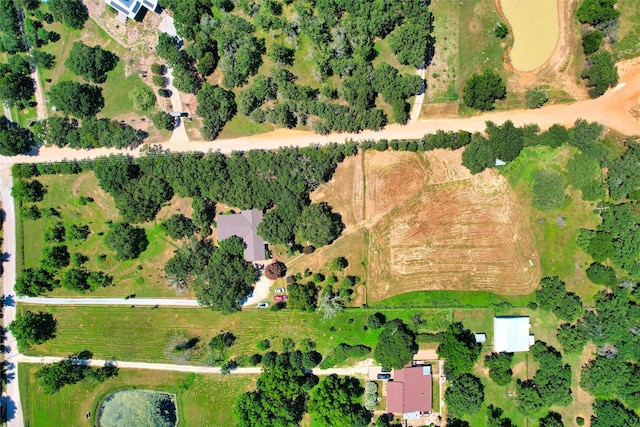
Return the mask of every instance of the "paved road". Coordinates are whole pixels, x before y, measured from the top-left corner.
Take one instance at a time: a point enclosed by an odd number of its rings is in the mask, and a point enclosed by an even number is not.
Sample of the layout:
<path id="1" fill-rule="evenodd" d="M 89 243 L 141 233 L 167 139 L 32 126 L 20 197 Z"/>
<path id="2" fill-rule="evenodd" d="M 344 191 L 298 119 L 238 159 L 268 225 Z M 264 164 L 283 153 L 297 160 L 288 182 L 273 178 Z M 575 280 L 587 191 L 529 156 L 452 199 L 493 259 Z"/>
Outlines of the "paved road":
<path id="1" fill-rule="evenodd" d="M 87 364 L 96 367 L 102 367 L 108 364 L 114 364 L 120 368 L 139 369 L 157 370 L 181 372 L 188 372 L 204 374 L 221 374 L 221 368 L 217 367 L 152 363 L 121 361 L 112 361 L 93 359 Z M 356 366 L 347 368 L 340 368 L 322 369 L 316 368 L 311 371 L 316 375 L 329 375 L 333 374 L 340 375 L 368 375 L 368 364 L 360 364 Z M 38 357 L 19 355 L 14 362 L 40 364 L 48 364 L 55 363 L 63 359 L 62 357 Z M 231 371 L 231 374 L 235 374 L 256 375 L 261 373 L 261 367 L 240 367 Z"/>

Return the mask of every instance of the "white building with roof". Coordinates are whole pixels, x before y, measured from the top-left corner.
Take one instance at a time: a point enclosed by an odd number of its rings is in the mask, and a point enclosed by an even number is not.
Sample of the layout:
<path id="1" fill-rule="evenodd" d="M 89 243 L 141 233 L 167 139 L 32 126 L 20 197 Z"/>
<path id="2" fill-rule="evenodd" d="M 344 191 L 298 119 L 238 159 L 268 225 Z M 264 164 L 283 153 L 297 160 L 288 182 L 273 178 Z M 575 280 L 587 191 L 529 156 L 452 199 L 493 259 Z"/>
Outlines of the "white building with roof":
<path id="1" fill-rule="evenodd" d="M 494 317 L 494 352 L 517 352 L 528 351 L 530 347 L 535 341 L 534 336 L 530 334 L 530 325 L 528 316 L 506 316 L 502 317 Z"/>
<path id="2" fill-rule="evenodd" d="M 125 22 L 127 18 L 135 20 L 143 7 L 154 12 L 158 5 L 158 0 L 105 0 L 105 3 L 112 7 L 118 11 L 118 17 Z"/>

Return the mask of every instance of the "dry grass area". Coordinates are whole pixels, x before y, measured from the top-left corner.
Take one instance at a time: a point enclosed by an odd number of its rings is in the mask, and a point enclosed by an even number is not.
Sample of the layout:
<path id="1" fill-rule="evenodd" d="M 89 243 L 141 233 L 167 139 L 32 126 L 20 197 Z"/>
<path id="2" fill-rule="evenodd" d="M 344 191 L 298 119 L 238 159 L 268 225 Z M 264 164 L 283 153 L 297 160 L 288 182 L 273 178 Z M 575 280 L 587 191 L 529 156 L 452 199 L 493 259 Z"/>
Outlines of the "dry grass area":
<path id="1" fill-rule="evenodd" d="M 540 273 L 534 237 L 526 215 L 504 177 L 492 171 L 473 176 L 461 164 L 461 151 L 454 152 L 438 150 L 422 154 L 403 152 L 369 152 L 348 159 L 339 166 L 333 179 L 311 196 L 314 201 L 326 201 L 341 215 L 347 227 L 342 237 L 333 246 L 366 251 L 363 256 L 366 267 L 367 298 L 370 303 L 402 293 L 423 290 L 459 290 L 484 291 L 508 295 L 528 294 L 536 287 Z M 363 239 L 363 245 L 348 242 L 354 239 Z M 342 252 L 349 258 L 358 253 Z M 364 228 L 364 234 L 355 232 Z"/>

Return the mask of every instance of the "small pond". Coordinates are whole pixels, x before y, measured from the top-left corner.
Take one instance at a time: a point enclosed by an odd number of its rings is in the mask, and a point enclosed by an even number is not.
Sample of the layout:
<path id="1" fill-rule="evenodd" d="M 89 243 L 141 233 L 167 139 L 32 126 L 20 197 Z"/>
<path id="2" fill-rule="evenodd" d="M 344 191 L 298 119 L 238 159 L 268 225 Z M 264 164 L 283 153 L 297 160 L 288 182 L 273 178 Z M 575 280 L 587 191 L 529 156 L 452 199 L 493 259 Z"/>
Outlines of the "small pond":
<path id="1" fill-rule="evenodd" d="M 500 5 L 503 13 L 508 21 L 513 33 L 513 44 L 510 54 L 510 60 L 512 65 L 516 70 L 525 72 L 534 70 L 544 64 L 552 55 L 559 38 L 560 32 L 558 10 L 558 0 L 500 0 Z"/>
<path id="2" fill-rule="evenodd" d="M 177 419 L 176 396 L 169 393 L 146 390 L 122 390 L 111 394 L 103 401 L 98 411 L 98 427 L 120 427 L 124 426 L 131 427 L 177 427 Z"/>

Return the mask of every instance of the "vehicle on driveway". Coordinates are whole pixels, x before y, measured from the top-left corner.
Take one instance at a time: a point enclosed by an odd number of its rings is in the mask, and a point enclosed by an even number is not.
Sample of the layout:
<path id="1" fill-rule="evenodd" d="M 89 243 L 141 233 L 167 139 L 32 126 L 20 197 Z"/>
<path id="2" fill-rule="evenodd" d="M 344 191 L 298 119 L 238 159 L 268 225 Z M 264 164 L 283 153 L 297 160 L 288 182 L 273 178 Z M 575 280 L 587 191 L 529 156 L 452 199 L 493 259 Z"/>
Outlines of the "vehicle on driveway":
<path id="1" fill-rule="evenodd" d="M 378 374 L 377 377 L 378 380 L 389 380 L 391 377 L 392 376 L 388 373 L 380 373 L 382 374 Z"/>
<path id="2" fill-rule="evenodd" d="M 277 295 L 275 296 L 274 297 L 274 301 L 279 302 L 286 301 L 287 299 L 287 295 Z"/>
<path id="3" fill-rule="evenodd" d="M 277 288 L 275 291 L 276 294 L 281 293 L 287 292 L 286 291 L 286 289 L 284 288 Z"/>
<path id="4" fill-rule="evenodd" d="M 269 307 L 269 303 L 263 302 L 258 304 L 258 308 L 265 308 Z"/>

